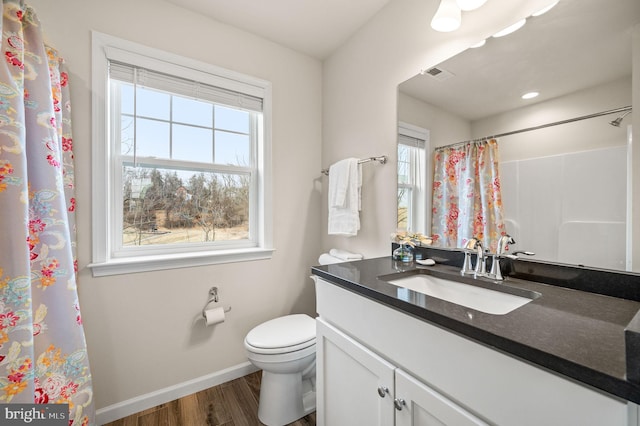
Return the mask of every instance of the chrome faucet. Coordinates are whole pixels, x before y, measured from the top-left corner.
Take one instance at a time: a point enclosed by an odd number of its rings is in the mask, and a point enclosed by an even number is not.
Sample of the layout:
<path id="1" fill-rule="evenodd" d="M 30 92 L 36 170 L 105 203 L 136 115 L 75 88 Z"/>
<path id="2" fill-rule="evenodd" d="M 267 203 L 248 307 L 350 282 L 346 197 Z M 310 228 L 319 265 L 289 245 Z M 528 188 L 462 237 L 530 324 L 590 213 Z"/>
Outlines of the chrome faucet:
<path id="1" fill-rule="evenodd" d="M 475 238 L 471 238 L 467 243 L 464 248 L 464 256 L 463 265 L 461 271 L 461 275 L 465 275 L 473 273 L 471 262 L 471 253 L 475 248 L 477 241 Z"/>
<path id="2" fill-rule="evenodd" d="M 515 244 L 514 238 L 507 234 L 500 237 L 498 241 L 497 252 L 496 254 L 492 255 L 492 265 L 491 270 L 489 274 L 490 277 L 496 280 L 502 280 L 504 279 L 501 272 L 500 263 L 500 258 L 506 254 L 507 246 L 510 244 Z"/>
<path id="3" fill-rule="evenodd" d="M 512 254 L 517 257 L 518 254 L 523 254 L 529 256 L 534 256 L 535 254 L 534 252 L 528 251 L 517 251 Z"/>
<path id="4" fill-rule="evenodd" d="M 476 259 L 476 263 L 474 271 L 474 277 L 478 277 L 478 276 L 482 277 L 487 275 L 486 270 L 486 258 L 484 254 L 484 249 L 481 242 L 478 240 L 476 240 L 475 248 L 477 254 Z"/>
<path id="5" fill-rule="evenodd" d="M 491 270 L 489 274 L 489 277 L 500 281 L 504 279 L 501 272 L 500 261 L 500 256 L 497 254 L 493 254 L 492 257 L 492 261 Z"/>
<path id="6" fill-rule="evenodd" d="M 514 240 L 510 235 L 506 234 L 506 235 L 501 236 L 498 242 L 497 255 L 501 256 L 506 254 L 506 252 L 508 244 L 515 244 Z"/>

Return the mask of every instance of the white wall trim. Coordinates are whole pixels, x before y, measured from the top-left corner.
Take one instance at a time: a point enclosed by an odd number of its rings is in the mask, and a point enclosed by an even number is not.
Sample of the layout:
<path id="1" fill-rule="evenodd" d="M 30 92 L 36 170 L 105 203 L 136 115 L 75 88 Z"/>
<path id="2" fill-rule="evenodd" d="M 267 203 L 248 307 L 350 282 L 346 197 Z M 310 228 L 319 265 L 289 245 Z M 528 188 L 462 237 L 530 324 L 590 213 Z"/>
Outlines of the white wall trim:
<path id="1" fill-rule="evenodd" d="M 412 124 L 401 121 L 399 121 L 398 126 L 398 133 L 417 139 L 423 140 L 427 142 L 429 141 L 430 132 L 426 129 Z"/>
<path id="2" fill-rule="evenodd" d="M 92 173 L 92 262 L 88 265 L 94 277 L 234 262 L 270 259 L 273 252 L 273 221 L 271 137 L 272 119 L 272 82 L 251 76 L 98 32 L 92 31 Z M 110 128 L 108 105 L 109 91 L 109 60 L 123 61 L 126 65 L 147 67 L 154 71 L 189 80 L 203 82 L 222 89 L 235 91 L 245 95 L 254 96 L 262 100 L 262 117 L 258 118 L 255 128 L 260 130 L 261 139 L 251 138 L 256 157 L 254 166 L 243 171 L 252 171 L 252 185 L 250 191 L 250 235 L 247 241 L 227 241 L 223 244 L 216 243 L 133 247 L 123 247 L 119 237 L 116 209 L 118 205 L 116 188 L 121 188 L 122 183 L 118 179 L 120 167 L 113 156 L 114 144 L 107 135 L 117 130 Z"/>
<path id="3" fill-rule="evenodd" d="M 209 388 L 244 376 L 259 370 L 248 361 L 243 363 L 200 377 L 126 400 L 97 410 L 96 413 L 96 420 L 97 424 L 102 425 L 128 416 L 139 412 Z"/>

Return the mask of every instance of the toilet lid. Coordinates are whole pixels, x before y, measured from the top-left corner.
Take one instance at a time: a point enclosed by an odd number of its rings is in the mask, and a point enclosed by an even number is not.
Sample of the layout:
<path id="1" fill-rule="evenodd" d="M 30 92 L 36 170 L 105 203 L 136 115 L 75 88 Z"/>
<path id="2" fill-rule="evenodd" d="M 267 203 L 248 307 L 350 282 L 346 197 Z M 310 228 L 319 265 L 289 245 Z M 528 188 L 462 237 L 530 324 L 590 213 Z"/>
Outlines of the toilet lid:
<path id="1" fill-rule="evenodd" d="M 285 348 L 295 346 L 299 346 L 306 347 L 305 343 L 311 344 L 315 343 L 316 331 L 316 324 L 314 319 L 305 314 L 294 314 L 273 319 L 259 325 L 252 329 L 247 335 L 245 339 L 246 343 L 255 348 L 268 349 Z"/>

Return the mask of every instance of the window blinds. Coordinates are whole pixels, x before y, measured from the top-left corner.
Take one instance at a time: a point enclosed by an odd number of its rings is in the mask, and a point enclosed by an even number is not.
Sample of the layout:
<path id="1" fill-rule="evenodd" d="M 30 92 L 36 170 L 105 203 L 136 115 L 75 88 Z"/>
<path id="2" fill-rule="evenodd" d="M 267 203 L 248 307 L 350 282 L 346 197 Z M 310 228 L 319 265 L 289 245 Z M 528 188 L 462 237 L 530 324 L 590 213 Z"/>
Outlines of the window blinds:
<path id="1" fill-rule="evenodd" d="M 403 134 L 399 134 L 398 141 L 399 144 L 422 149 L 425 149 L 425 140 L 413 137 Z"/>
<path id="2" fill-rule="evenodd" d="M 137 66 L 124 63 L 109 59 L 109 78 L 130 83 L 138 86 L 160 90 L 200 100 L 204 100 L 231 107 L 260 112 L 263 110 L 263 99 L 252 95 L 219 87 L 202 82 L 179 77 Z"/>

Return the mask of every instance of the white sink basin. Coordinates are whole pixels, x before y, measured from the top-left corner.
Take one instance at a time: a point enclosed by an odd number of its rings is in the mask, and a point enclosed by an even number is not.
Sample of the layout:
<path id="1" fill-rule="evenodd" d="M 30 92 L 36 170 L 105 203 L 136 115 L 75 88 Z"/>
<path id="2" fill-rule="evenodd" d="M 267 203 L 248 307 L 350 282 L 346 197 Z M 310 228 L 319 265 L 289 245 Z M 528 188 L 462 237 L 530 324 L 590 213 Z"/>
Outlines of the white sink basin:
<path id="1" fill-rule="evenodd" d="M 530 302 L 532 298 L 520 296 L 499 291 L 490 290 L 485 288 L 444 279 L 424 274 L 417 274 L 392 280 L 387 282 L 396 286 L 401 287 L 433 297 L 460 305 L 479 311 L 491 314 L 502 315 L 510 312 Z"/>

